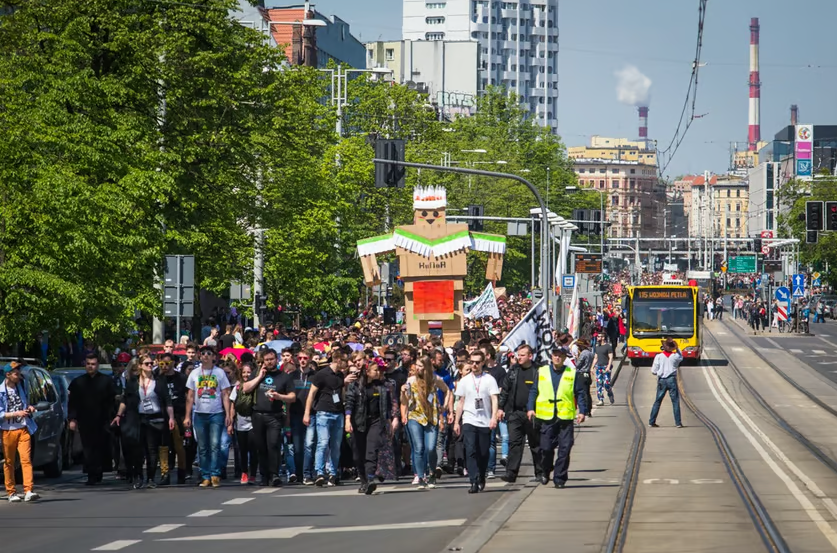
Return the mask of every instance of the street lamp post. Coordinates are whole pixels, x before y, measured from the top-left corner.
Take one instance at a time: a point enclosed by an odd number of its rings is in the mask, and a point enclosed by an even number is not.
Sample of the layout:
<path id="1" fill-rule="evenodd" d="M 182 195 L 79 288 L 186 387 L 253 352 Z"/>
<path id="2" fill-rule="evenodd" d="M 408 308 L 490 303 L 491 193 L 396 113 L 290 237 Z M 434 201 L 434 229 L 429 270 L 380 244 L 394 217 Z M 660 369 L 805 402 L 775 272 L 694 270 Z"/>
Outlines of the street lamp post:
<path id="1" fill-rule="evenodd" d="M 331 90 L 332 96 L 331 101 L 333 105 L 336 105 L 337 115 L 336 126 L 335 130 L 338 137 L 343 137 L 343 106 L 348 103 L 348 96 L 347 92 L 348 84 L 348 75 L 351 73 L 371 73 L 375 75 L 381 75 L 392 74 L 393 70 L 388 68 L 378 67 L 371 69 L 345 69 L 339 64 L 336 69 L 319 69 L 319 71 L 331 73 L 332 85 Z"/>
<path id="2" fill-rule="evenodd" d="M 604 236 L 606 231 L 605 222 L 605 213 L 603 208 L 605 191 L 592 188 L 588 190 L 598 193 L 600 196 L 600 216 L 599 220 L 600 226 L 600 251 L 604 259 Z M 572 192 L 580 190 L 577 186 L 568 186 L 564 189 L 569 192 Z"/>

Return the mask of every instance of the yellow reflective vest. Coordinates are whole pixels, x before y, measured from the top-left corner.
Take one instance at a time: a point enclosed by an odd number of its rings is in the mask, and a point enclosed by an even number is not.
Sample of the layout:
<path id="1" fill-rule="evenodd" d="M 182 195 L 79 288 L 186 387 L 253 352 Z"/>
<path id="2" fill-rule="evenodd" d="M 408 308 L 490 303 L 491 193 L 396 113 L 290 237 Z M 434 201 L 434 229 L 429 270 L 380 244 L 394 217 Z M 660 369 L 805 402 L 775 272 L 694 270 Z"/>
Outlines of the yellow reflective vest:
<path id="1" fill-rule="evenodd" d="M 564 420 L 571 420 L 575 418 L 575 412 L 574 383 L 576 375 L 576 369 L 565 366 L 557 391 L 553 389 L 551 366 L 547 365 L 539 368 L 538 373 L 538 393 L 535 405 L 535 415 L 537 419 L 548 421 L 557 418 Z"/>

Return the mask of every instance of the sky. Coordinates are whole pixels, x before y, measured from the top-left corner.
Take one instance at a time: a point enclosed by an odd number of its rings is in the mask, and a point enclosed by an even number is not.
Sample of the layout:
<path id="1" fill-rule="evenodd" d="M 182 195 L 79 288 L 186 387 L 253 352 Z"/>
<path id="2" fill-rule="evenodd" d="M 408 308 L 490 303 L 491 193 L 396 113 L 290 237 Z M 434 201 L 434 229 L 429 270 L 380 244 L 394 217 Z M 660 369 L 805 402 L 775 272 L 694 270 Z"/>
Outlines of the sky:
<path id="1" fill-rule="evenodd" d="M 667 169 L 666 176 L 697 173 L 707 170 L 722 174 L 729 167 L 730 143 L 737 141 L 739 150 L 747 149 L 748 125 L 749 25 L 751 16 L 761 19 L 761 139 L 770 139 L 790 122 L 790 104 L 799 105 L 799 123 L 837 124 L 837 103 L 833 100 L 837 84 L 837 64 L 830 39 L 837 16 L 837 0 L 708 0 L 701 59 L 707 66 L 700 68 L 695 113 L 704 116 L 694 121 Z M 591 135 L 638 138 L 636 108 L 618 102 L 615 73 L 632 64 L 652 81 L 650 92 L 649 136 L 662 150 L 671 142 L 683 107 L 696 48 L 699 0 L 561 0 L 559 7 L 559 131 L 567 147 L 587 144 Z M 321 13 L 337 15 L 351 24 L 353 34 L 363 41 L 401 39 L 401 0 L 318 0 L 313 3 Z"/>

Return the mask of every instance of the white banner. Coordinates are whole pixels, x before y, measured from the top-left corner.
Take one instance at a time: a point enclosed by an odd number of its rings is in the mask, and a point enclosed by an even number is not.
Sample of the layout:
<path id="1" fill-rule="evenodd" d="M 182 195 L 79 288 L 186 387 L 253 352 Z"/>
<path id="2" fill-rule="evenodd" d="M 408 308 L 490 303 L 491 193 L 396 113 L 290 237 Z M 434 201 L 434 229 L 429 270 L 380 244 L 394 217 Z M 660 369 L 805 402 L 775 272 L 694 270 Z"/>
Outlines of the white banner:
<path id="1" fill-rule="evenodd" d="M 473 319 L 479 319 L 489 316 L 499 320 L 500 315 L 494 289 L 492 284 L 488 283 L 487 287 L 479 297 L 471 301 L 463 302 L 463 312 L 465 317 Z"/>
<path id="2" fill-rule="evenodd" d="M 545 299 L 540 299 L 520 322 L 510 331 L 501 344 L 509 347 L 511 351 L 515 351 L 518 346 L 525 343 L 531 346 L 535 352 L 536 361 L 544 363 L 550 360 L 549 352 L 554 340 L 554 333 Z"/>

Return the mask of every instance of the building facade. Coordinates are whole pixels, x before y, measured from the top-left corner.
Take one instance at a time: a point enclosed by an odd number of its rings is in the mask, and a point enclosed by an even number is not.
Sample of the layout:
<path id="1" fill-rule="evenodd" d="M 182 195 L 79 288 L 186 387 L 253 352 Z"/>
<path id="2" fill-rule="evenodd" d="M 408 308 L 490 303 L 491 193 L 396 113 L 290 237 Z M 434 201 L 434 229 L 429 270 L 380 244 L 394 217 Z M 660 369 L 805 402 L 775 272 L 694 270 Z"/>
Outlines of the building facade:
<path id="1" fill-rule="evenodd" d="M 354 68 L 366 68 L 366 50 L 363 44 L 351 34 L 350 25 L 335 15 L 327 16 L 312 9 L 306 16 L 304 5 L 290 5 L 292 6 L 273 7 L 262 10 L 266 22 L 272 21 L 284 23 L 269 25 L 270 33 L 276 43 L 284 48 L 289 63 L 293 65 L 312 65 L 324 69 L 331 61 Z M 300 25 L 290 25 L 286 23 L 300 22 L 306 18 L 323 20 L 327 25 L 320 27 L 304 27 Z M 306 51 L 307 46 L 315 51 Z M 311 63 L 312 56 L 317 63 Z M 308 37 L 314 37 L 312 42 Z"/>
<path id="2" fill-rule="evenodd" d="M 574 168 L 580 186 L 594 190 L 604 195 L 603 202 L 606 218 L 612 225 L 609 235 L 616 238 L 659 237 L 665 232 L 663 220 L 656 220 L 660 213 L 659 208 L 660 198 L 656 166 L 633 161 L 598 159 L 575 159 Z"/>
<path id="3" fill-rule="evenodd" d="M 517 95 L 535 121 L 557 133 L 558 127 L 557 109 L 558 93 L 558 0 L 499 1 L 495 0 L 403 0 L 402 39 L 413 41 L 476 41 L 479 45 L 479 86 L 481 90 L 491 85 L 500 86 Z"/>
<path id="4" fill-rule="evenodd" d="M 481 91 L 481 80 L 479 76 L 480 44 L 474 41 L 424 41 L 404 40 L 400 41 L 381 41 L 366 44 L 366 69 L 383 67 L 391 70 L 395 82 L 412 86 L 428 95 L 430 101 L 446 118 L 473 114 L 476 108 L 476 101 Z"/>
<path id="5" fill-rule="evenodd" d="M 732 176 L 724 176 L 710 175 L 708 188 L 704 176 L 686 176 L 680 182 L 690 183 L 691 191 L 684 198 L 684 207 L 688 202 L 689 236 L 696 238 L 748 238 L 750 197 L 747 180 Z"/>

